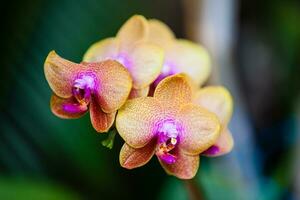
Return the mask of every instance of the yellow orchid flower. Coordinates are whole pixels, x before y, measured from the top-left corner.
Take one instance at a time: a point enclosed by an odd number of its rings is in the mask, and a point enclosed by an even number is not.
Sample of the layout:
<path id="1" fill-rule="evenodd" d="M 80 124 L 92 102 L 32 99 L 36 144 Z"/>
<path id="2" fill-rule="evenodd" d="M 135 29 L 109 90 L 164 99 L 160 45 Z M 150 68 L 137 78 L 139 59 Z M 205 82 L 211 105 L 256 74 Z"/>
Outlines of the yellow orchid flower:
<path id="1" fill-rule="evenodd" d="M 80 117 L 90 110 L 90 116 L 93 127 L 99 132 L 107 132 L 114 122 L 116 111 L 126 102 L 132 86 L 132 81 L 129 72 L 118 62 L 111 60 L 95 63 L 85 63 L 77 64 L 62 58 L 53 51 L 51 51 L 47 57 L 44 66 L 44 72 L 49 85 L 54 93 L 51 98 L 51 103 L 50 103 L 52 112 L 59 117 L 67 119 Z"/>
<path id="2" fill-rule="evenodd" d="M 193 90 L 189 78 L 184 74 L 177 74 L 166 78 L 159 83 L 155 90 L 153 97 L 142 97 L 128 100 L 118 112 L 116 119 L 116 127 L 120 135 L 125 141 L 120 153 L 120 163 L 124 168 L 131 169 L 145 165 L 155 153 L 160 163 L 167 173 L 182 179 L 190 179 L 194 177 L 198 169 L 199 163 L 199 154 L 214 144 L 219 136 L 220 123 L 216 115 L 201 107 L 192 103 L 193 99 Z"/>
<path id="3" fill-rule="evenodd" d="M 210 157 L 223 155 L 231 151 L 233 147 L 234 143 L 231 133 L 227 127 L 232 115 L 233 105 L 233 101 L 231 96 L 228 90 L 221 86 L 209 86 L 201 89 L 197 91 L 194 99 L 194 103 L 203 107 L 216 114 L 221 122 L 221 131 L 220 136 L 214 145 L 213 145 L 204 152 L 201 155 L 212 156 Z"/>
<path id="4" fill-rule="evenodd" d="M 115 37 L 102 40 L 92 45 L 87 51 L 84 56 L 83 61 L 88 62 L 95 62 L 110 59 L 116 60 L 126 67 L 130 73 L 133 81 L 133 89 L 130 95 L 132 97 L 147 96 L 150 84 L 159 76 L 162 67 L 164 56 L 164 52 L 162 48 L 148 41 L 147 40 L 149 32 L 149 28 L 147 20 L 142 16 L 138 15 L 134 15 L 122 26 Z"/>

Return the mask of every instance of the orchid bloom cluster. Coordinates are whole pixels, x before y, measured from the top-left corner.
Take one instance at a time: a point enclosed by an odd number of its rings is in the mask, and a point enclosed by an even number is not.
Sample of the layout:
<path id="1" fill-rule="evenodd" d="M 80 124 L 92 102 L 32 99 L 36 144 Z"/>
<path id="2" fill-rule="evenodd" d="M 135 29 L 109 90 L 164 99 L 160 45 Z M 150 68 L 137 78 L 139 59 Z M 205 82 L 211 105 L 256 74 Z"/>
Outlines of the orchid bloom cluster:
<path id="1" fill-rule="evenodd" d="M 233 105 L 231 96 L 227 89 L 221 86 L 211 86 L 201 87 L 210 75 L 211 68 L 209 55 L 204 48 L 190 41 L 176 38 L 168 26 L 155 19 L 146 20 L 143 16 L 135 15 L 128 20 L 120 29 L 115 37 L 102 40 L 92 45 L 85 54 L 82 63 L 75 63 L 62 58 L 52 50 L 47 57 L 44 66 L 45 76 L 53 92 L 50 104 L 52 112 L 58 117 L 68 119 L 78 118 L 90 111 L 91 124 L 97 132 L 104 133 L 116 129 L 125 142 L 120 152 L 120 163 L 123 168 L 131 169 L 143 166 L 155 155 L 166 172 L 182 179 L 190 179 L 194 177 L 198 169 L 200 156 L 219 156 L 230 152 L 233 146 L 233 139 L 228 127 L 232 112 Z"/>

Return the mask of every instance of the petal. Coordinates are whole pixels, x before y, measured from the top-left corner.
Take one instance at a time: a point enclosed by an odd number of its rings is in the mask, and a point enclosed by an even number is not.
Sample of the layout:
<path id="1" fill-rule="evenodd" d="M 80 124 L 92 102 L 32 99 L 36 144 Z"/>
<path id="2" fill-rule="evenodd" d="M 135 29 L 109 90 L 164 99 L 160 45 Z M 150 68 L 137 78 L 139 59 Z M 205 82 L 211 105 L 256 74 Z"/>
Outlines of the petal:
<path id="1" fill-rule="evenodd" d="M 223 155 L 229 153 L 232 149 L 234 145 L 234 141 L 233 140 L 232 135 L 228 129 L 229 128 L 225 128 L 221 133 L 219 137 L 213 146 L 212 146 L 202 153 L 201 155 L 209 156 L 210 157 L 214 157 Z"/>
<path id="2" fill-rule="evenodd" d="M 146 39 L 148 34 L 149 28 L 147 22 L 147 21 L 143 16 L 139 15 L 134 15 L 129 19 L 125 22 L 118 32 L 117 35 L 118 40 L 119 38 L 120 44 L 120 51 L 121 53 L 128 52 L 128 51 L 135 43 L 140 41 Z"/>
<path id="3" fill-rule="evenodd" d="M 121 149 L 119 158 L 121 166 L 128 169 L 131 169 L 143 166 L 144 165 L 151 159 L 154 154 L 156 145 L 156 139 L 155 141 L 154 139 L 145 146 L 141 148 L 136 149 L 131 147 L 127 144 L 125 143 Z"/>
<path id="4" fill-rule="evenodd" d="M 141 89 L 136 89 L 132 88 L 131 93 L 130 91 L 129 99 L 132 99 L 140 97 L 146 97 L 148 95 L 149 91 L 150 86 L 149 88 L 149 86 Z"/>
<path id="5" fill-rule="evenodd" d="M 195 81 L 197 85 L 201 85 L 206 81 L 210 74 L 211 70 L 211 63 L 210 58 L 208 52 L 204 48 L 197 44 L 187 40 L 180 39 L 175 42 L 173 46 L 166 50 L 166 62 L 172 63 L 176 69 L 173 69 L 179 73 L 182 72 L 188 74 Z"/>
<path id="6" fill-rule="evenodd" d="M 77 74 L 82 68 L 83 66 L 64 59 L 57 55 L 55 51 L 51 51 L 48 55 L 44 64 L 44 72 L 47 80 L 49 84 L 54 93 L 61 97 L 66 98 L 68 98 L 72 96 L 72 83 Z"/>
<path id="7" fill-rule="evenodd" d="M 177 158 L 176 162 L 172 164 L 167 164 L 163 161 L 158 158 L 160 162 L 160 163 L 166 172 L 167 173 L 171 175 L 173 175 L 181 179 L 191 179 L 195 176 L 197 172 L 199 167 L 199 163 L 200 159 L 199 160 L 199 155 L 187 155 L 182 152 L 177 150 L 178 151 L 174 153 Z"/>
<path id="8" fill-rule="evenodd" d="M 155 134 L 154 128 L 157 121 L 163 117 L 163 112 L 161 107 L 159 103 L 152 97 L 142 97 L 137 99 L 128 100 L 122 108 L 118 112 L 116 120 L 116 127 L 121 137 L 124 139 L 126 143 L 135 148 L 139 148 L 143 147 L 152 139 Z"/>
<path id="9" fill-rule="evenodd" d="M 148 20 L 149 27 L 149 31 L 148 40 L 151 42 L 164 48 L 168 48 L 169 45 L 174 42 L 175 36 L 171 29 L 164 23 L 156 19 L 152 19 Z"/>
<path id="10" fill-rule="evenodd" d="M 57 116 L 61 118 L 67 119 L 78 118 L 85 114 L 88 109 L 87 105 L 82 105 L 78 103 L 74 97 L 66 98 L 68 99 L 61 98 L 54 94 L 53 94 L 51 98 L 50 103 L 51 111 Z"/>
<path id="11" fill-rule="evenodd" d="M 177 75 L 170 76 L 164 79 L 160 82 L 156 88 L 154 93 L 154 97 L 163 103 L 164 106 L 171 108 L 171 107 L 179 109 L 181 105 L 192 102 L 192 87 L 189 78 L 184 74 L 175 74 Z"/>
<path id="12" fill-rule="evenodd" d="M 111 113 L 120 108 L 124 104 L 128 97 L 132 86 L 132 81 L 129 72 L 121 64 L 116 61 L 111 60 L 107 60 L 99 63 L 89 63 L 87 67 L 91 70 L 95 72 L 99 81 L 96 94 L 101 107 L 103 111 L 107 113 Z"/>
<path id="13" fill-rule="evenodd" d="M 153 44 L 142 42 L 136 45 L 129 56 L 132 61 L 132 65 L 128 68 L 132 76 L 133 82 L 133 87 L 137 89 L 140 89 L 149 86 L 159 75 L 162 68 L 164 56 L 164 53 L 163 49 Z"/>
<path id="14" fill-rule="evenodd" d="M 101 133 L 106 132 L 111 128 L 115 119 L 116 111 L 115 111 L 111 113 L 107 113 L 103 112 L 100 106 L 95 97 L 93 97 L 90 103 L 90 114 L 91 122 L 93 126 L 96 131 Z"/>
<path id="15" fill-rule="evenodd" d="M 183 106 L 178 114 L 178 118 L 182 125 L 182 132 L 180 137 L 179 147 L 186 153 L 191 155 L 195 155 L 199 154 L 214 144 L 218 138 L 220 133 L 220 124 L 218 119 L 216 115 L 197 105 L 192 104 L 188 104 Z"/>
<path id="16" fill-rule="evenodd" d="M 110 58 L 114 58 L 118 55 L 119 47 L 119 41 L 115 38 L 107 38 L 93 44 L 86 52 L 83 58 L 83 61 L 86 62 L 97 62 L 105 60 Z"/>
<path id="17" fill-rule="evenodd" d="M 228 90 L 225 88 L 221 86 L 209 86 L 198 90 L 198 91 L 195 96 L 194 102 L 199 105 L 203 107 L 216 114 L 219 118 L 220 122 L 224 125 L 226 125 L 229 121 L 231 117 L 233 108 L 233 101 L 231 96 Z"/>

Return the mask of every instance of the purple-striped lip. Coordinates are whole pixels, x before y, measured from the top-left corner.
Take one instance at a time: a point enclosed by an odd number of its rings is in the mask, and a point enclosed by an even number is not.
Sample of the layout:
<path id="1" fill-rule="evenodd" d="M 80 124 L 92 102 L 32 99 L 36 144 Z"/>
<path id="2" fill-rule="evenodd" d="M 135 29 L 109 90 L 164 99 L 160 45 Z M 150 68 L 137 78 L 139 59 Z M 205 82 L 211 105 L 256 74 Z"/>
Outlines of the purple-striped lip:
<path id="1" fill-rule="evenodd" d="M 167 119 L 169 120 L 164 120 L 157 124 L 157 131 L 156 133 L 158 137 L 158 144 L 156 152 L 156 154 L 161 160 L 167 164 L 172 164 L 176 162 L 176 156 L 172 154 L 172 150 L 176 147 L 179 141 L 179 136 L 181 129 L 179 125 L 173 120 L 171 119 Z"/>
<path id="2" fill-rule="evenodd" d="M 85 75 L 81 75 L 77 78 L 75 80 L 73 84 L 72 91 L 73 95 L 80 104 L 89 104 L 91 97 L 93 91 L 94 91 L 96 83 L 95 82 L 95 78 L 91 75 L 83 74 Z"/>

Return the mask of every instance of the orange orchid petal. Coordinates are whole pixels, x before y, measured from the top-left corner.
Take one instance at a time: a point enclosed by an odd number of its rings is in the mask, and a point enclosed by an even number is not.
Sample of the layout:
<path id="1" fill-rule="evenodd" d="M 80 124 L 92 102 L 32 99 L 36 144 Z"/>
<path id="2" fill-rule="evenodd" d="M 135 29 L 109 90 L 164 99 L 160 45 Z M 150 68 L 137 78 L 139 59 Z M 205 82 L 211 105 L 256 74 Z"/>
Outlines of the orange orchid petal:
<path id="1" fill-rule="evenodd" d="M 216 114 L 219 118 L 222 125 L 226 125 L 229 121 L 231 117 L 233 108 L 233 101 L 231 96 L 228 90 L 225 88 L 221 86 L 209 86 L 201 89 L 196 93 L 194 101 L 197 104 L 203 107 Z"/>
<path id="2" fill-rule="evenodd" d="M 119 158 L 121 166 L 128 169 L 131 169 L 143 166 L 144 165 L 151 159 L 155 152 L 156 142 L 156 140 L 154 139 L 147 144 L 147 145 L 141 148 L 136 149 L 131 147 L 127 144 L 125 143 L 121 149 Z"/>
<path id="3" fill-rule="evenodd" d="M 57 55 L 55 51 L 51 51 L 48 55 L 44 64 L 44 72 L 49 85 L 53 91 L 54 93 L 63 98 L 68 98 L 72 96 L 72 82 L 77 74 L 77 73 L 84 66 L 72 62 L 62 58 L 58 55 Z"/>
<path id="4" fill-rule="evenodd" d="M 215 157 L 223 155 L 229 153 L 232 149 L 234 145 L 234 141 L 231 132 L 227 129 L 229 128 L 225 128 L 221 133 L 219 137 L 213 146 L 208 149 L 201 154 L 207 156 L 211 157 Z"/>
<path id="5" fill-rule="evenodd" d="M 140 97 L 146 97 L 148 95 L 150 87 L 149 86 L 141 89 L 136 89 L 132 88 L 131 93 L 130 91 L 129 99 L 132 99 Z"/>
<path id="6" fill-rule="evenodd" d="M 200 160 L 199 155 L 187 155 L 182 152 L 178 150 L 174 153 L 177 158 L 176 162 L 172 164 L 167 164 L 163 161 L 162 161 L 158 158 L 160 162 L 160 163 L 164 169 L 168 174 L 173 175 L 181 179 L 192 179 L 196 174 L 198 170 Z"/>
<path id="7" fill-rule="evenodd" d="M 175 39 L 175 36 L 171 29 L 164 23 L 156 19 L 151 19 L 149 20 L 148 21 L 149 27 L 149 31 L 148 40 L 151 42 L 164 48 L 168 48 Z"/>
<path id="8" fill-rule="evenodd" d="M 145 146 L 153 137 L 155 133 L 153 129 L 157 121 L 163 117 L 163 112 L 161 107 L 159 103 L 152 97 L 142 97 L 140 98 L 132 99 L 127 101 L 123 107 L 119 109 L 118 114 L 116 118 L 116 127 L 120 135 L 125 141 L 129 145 L 134 148 L 140 148 Z"/>
<path id="9" fill-rule="evenodd" d="M 147 21 L 143 16 L 139 15 L 134 15 L 124 23 L 124 24 L 120 29 L 117 34 L 117 38 L 119 39 L 120 43 L 120 51 L 121 53 L 128 52 L 128 50 L 131 50 L 131 47 L 141 40 L 145 40 L 147 36 L 149 31 L 149 27 L 148 26 Z"/>
<path id="10" fill-rule="evenodd" d="M 99 86 L 97 89 L 97 98 L 103 111 L 107 113 L 112 113 L 118 109 L 124 104 L 128 97 L 132 86 L 132 81 L 129 73 L 119 62 L 111 60 L 107 60 L 102 62 L 96 63 L 87 63 L 89 69 L 95 72 L 99 80 Z"/>
<path id="11" fill-rule="evenodd" d="M 166 50 L 166 62 L 172 63 L 176 69 L 173 70 L 180 72 L 188 74 L 195 82 L 198 85 L 202 85 L 208 78 L 210 74 L 211 70 L 211 63 L 210 58 L 208 52 L 204 48 L 197 44 L 187 40 L 180 39 L 175 41 L 172 46 Z"/>
<path id="12" fill-rule="evenodd" d="M 178 118 L 182 124 L 183 128 L 182 132 L 182 136 L 180 138 L 179 148 L 180 148 L 186 153 L 190 155 L 197 155 L 207 149 L 215 143 L 219 136 L 220 132 L 220 123 L 216 115 L 197 105 L 192 104 L 188 104 L 183 106 L 178 114 Z"/>
<path id="13" fill-rule="evenodd" d="M 149 43 L 142 42 L 135 45 L 132 51 L 129 55 L 132 61 L 132 65 L 128 68 L 132 76 L 133 82 L 133 87 L 137 89 L 140 89 L 149 86 L 159 75 L 162 68 L 164 57 L 164 53 L 163 49 L 153 44 Z"/>
<path id="14" fill-rule="evenodd" d="M 93 97 L 90 103 L 90 114 L 91 122 L 96 131 L 101 133 L 106 132 L 111 128 L 115 119 L 116 111 L 115 111 L 111 113 L 107 113 L 103 112 L 100 106 L 95 97 Z"/>
<path id="15" fill-rule="evenodd" d="M 179 109 L 181 105 L 183 105 L 192 101 L 192 86 L 191 86 L 189 78 L 184 74 L 178 74 L 176 75 L 170 76 L 164 79 L 160 82 L 156 88 L 154 93 L 154 97 L 163 103 L 163 105 L 169 108 L 174 107 L 172 108 L 177 108 Z"/>
<path id="16" fill-rule="evenodd" d="M 86 52 L 83 58 L 83 61 L 86 62 L 97 62 L 105 60 L 110 59 L 117 57 L 119 50 L 119 43 L 118 39 L 114 38 L 107 38 L 95 43 L 91 46 L 89 48 Z"/>
<path id="17" fill-rule="evenodd" d="M 87 105 L 82 105 L 78 103 L 74 97 L 66 98 L 68 99 L 58 97 L 57 95 L 53 94 L 51 98 L 50 103 L 51 111 L 57 116 L 61 118 L 68 119 L 73 119 L 78 118 L 85 114 L 86 113 L 88 109 Z"/>

